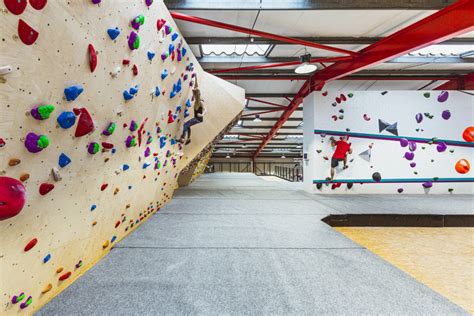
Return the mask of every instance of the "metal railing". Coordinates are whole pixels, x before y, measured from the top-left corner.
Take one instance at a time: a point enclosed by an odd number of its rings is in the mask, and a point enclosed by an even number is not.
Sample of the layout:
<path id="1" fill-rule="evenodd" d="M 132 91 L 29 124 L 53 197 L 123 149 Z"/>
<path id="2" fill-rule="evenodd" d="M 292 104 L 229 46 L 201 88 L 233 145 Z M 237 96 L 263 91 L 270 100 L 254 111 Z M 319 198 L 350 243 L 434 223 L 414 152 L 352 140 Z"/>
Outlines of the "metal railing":
<path id="1" fill-rule="evenodd" d="M 276 166 L 274 175 L 280 178 L 293 182 L 302 182 L 303 180 L 303 171 L 302 167 L 295 167 L 291 168 L 279 166 Z"/>

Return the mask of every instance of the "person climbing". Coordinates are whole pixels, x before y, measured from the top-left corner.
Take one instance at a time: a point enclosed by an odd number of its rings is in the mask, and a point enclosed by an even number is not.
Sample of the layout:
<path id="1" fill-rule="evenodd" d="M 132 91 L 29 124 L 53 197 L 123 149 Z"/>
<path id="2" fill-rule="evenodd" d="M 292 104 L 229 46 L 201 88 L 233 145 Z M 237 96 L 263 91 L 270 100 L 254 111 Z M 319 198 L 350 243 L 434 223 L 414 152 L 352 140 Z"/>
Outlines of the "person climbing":
<path id="1" fill-rule="evenodd" d="M 201 96 L 201 93 L 198 86 L 197 74 L 195 77 L 195 86 L 193 90 L 194 104 L 193 108 L 194 110 L 194 117 L 186 122 L 184 124 L 183 128 L 183 132 L 179 142 L 184 143 L 186 145 L 190 143 L 191 133 L 191 126 L 198 124 L 203 122 L 203 118 L 206 113 L 206 110 L 203 104 L 204 101 Z"/>
<path id="2" fill-rule="evenodd" d="M 351 143 L 348 143 L 349 135 L 344 135 L 346 136 L 341 137 L 339 141 L 336 141 L 333 136 L 330 139 L 332 147 L 337 146 L 331 159 L 331 175 L 329 180 L 333 180 L 335 175 L 335 171 L 340 161 L 343 161 L 343 169 L 348 169 L 347 160 L 347 154 L 352 154 Z"/>

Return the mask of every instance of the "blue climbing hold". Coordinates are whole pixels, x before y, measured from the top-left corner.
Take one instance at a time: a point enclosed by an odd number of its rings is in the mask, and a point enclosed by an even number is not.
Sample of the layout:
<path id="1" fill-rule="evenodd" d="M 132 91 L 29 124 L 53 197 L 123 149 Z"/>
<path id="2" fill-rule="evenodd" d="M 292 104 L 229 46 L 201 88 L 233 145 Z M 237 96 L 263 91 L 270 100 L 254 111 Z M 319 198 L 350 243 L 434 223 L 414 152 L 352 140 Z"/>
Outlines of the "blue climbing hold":
<path id="1" fill-rule="evenodd" d="M 155 53 L 150 51 L 148 51 L 147 54 L 148 59 L 151 61 L 152 61 L 155 56 Z"/>
<path id="2" fill-rule="evenodd" d="M 132 187 L 130 184 L 128 187 L 129 190 L 133 188 Z"/>
<path id="3" fill-rule="evenodd" d="M 118 237 L 114 236 L 111 238 L 111 243 L 113 243 L 117 238 Z"/>
<path id="4" fill-rule="evenodd" d="M 177 143 L 175 139 L 171 139 L 170 142 L 171 145 L 175 145 Z"/>
<path id="5" fill-rule="evenodd" d="M 175 34 L 172 34 L 172 41 L 174 41 L 178 38 L 178 34 L 177 33 L 173 33 Z"/>
<path id="6" fill-rule="evenodd" d="M 143 169 L 149 168 L 148 167 L 152 164 L 149 163 L 144 163 L 143 165 Z"/>
<path id="7" fill-rule="evenodd" d="M 113 148 L 111 151 L 112 154 L 115 154 L 116 152 L 116 148 Z"/>
<path id="8" fill-rule="evenodd" d="M 133 95 L 137 95 L 135 94 L 138 93 L 139 87 L 137 84 L 136 86 L 129 89 L 129 93 Z"/>
<path id="9" fill-rule="evenodd" d="M 179 104 L 176 109 L 176 112 L 180 112 L 182 108 L 181 104 L 180 106 Z"/>
<path id="10" fill-rule="evenodd" d="M 43 263 L 47 263 L 51 258 L 51 254 L 47 254 L 43 259 Z"/>
<path id="11" fill-rule="evenodd" d="M 65 129 L 69 129 L 70 128 L 75 124 L 76 118 L 75 114 L 74 113 L 69 111 L 64 111 L 66 112 L 63 112 L 58 116 L 57 121 L 61 128 Z"/>
<path id="12" fill-rule="evenodd" d="M 177 85 L 176 92 L 179 93 L 182 89 L 182 82 L 180 78 L 177 83 Z"/>
<path id="13" fill-rule="evenodd" d="M 186 102 L 186 107 L 191 107 L 192 105 L 190 100 L 189 98 Z"/>
<path id="14" fill-rule="evenodd" d="M 161 136 L 160 139 L 160 148 L 163 148 L 166 144 L 166 136 Z"/>
<path id="15" fill-rule="evenodd" d="M 172 90 L 170 94 L 170 99 L 174 98 L 176 95 L 177 94 L 175 90 L 173 88 L 173 92 Z"/>
<path id="16" fill-rule="evenodd" d="M 168 75 L 168 69 L 167 71 L 166 69 L 162 71 L 161 75 L 161 79 L 164 80 Z"/>
<path id="17" fill-rule="evenodd" d="M 90 209 L 92 211 L 93 211 L 98 207 L 94 204 L 93 204 Z"/>
<path id="18" fill-rule="evenodd" d="M 172 44 L 170 44 L 169 47 L 169 54 L 171 55 L 173 52 L 175 48 L 176 47 Z"/>
<path id="19" fill-rule="evenodd" d="M 187 51 L 183 46 L 182 51 L 182 56 L 184 57 L 186 55 Z"/>
<path id="20" fill-rule="evenodd" d="M 117 27 L 113 28 L 109 28 L 107 31 L 108 34 L 112 41 L 113 40 L 114 40 L 119 36 L 120 32 L 119 28 Z"/>
<path id="21" fill-rule="evenodd" d="M 185 109 L 184 114 L 184 118 L 187 118 L 190 114 L 188 109 Z"/>
<path id="22" fill-rule="evenodd" d="M 124 100 L 127 101 L 133 99 L 134 96 L 128 91 L 126 89 L 123 93 Z"/>
<path id="23" fill-rule="evenodd" d="M 160 96 L 161 94 L 161 92 L 158 86 L 156 86 L 155 89 L 155 94 L 154 92 L 155 96 Z"/>
<path id="24" fill-rule="evenodd" d="M 123 171 L 125 171 L 129 169 L 130 168 L 128 164 L 124 164 L 123 167 Z"/>
<path id="25" fill-rule="evenodd" d="M 71 160 L 66 154 L 62 153 L 61 153 L 59 157 L 59 161 L 58 163 L 61 168 L 63 168 L 69 164 L 70 162 L 71 164 Z"/>
<path id="26" fill-rule="evenodd" d="M 77 84 L 79 85 L 74 85 L 64 89 L 64 93 L 67 101 L 74 101 L 84 90 L 84 89 L 81 85 Z"/>

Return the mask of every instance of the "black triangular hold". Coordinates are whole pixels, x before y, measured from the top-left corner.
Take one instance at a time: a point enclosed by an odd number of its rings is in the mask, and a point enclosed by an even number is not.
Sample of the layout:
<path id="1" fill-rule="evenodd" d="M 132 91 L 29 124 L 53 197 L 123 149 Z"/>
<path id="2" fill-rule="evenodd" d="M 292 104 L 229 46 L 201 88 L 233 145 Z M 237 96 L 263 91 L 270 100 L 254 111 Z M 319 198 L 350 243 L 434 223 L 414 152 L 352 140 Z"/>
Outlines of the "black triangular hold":
<path id="1" fill-rule="evenodd" d="M 390 124 L 380 119 L 378 120 L 379 126 L 379 132 L 382 132 L 383 131 L 390 126 Z"/>
<path id="2" fill-rule="evenodd" d="M 353 187 L 353 183 L 347 183 L 347 187 L 349 190 Z"/>
<path id="3" fill-rule="evenodd" d="M 391 125 L 386 128 L 386 131 L 395 135 L 398 136 L 398 134 L 397 123 L 395 123 Z"/>
<path id="4" fill-rule="evenodd" d="M 322 183 L 317 183 L 316 186 L 318 190 L 321 190 L 322 186 Z"/>

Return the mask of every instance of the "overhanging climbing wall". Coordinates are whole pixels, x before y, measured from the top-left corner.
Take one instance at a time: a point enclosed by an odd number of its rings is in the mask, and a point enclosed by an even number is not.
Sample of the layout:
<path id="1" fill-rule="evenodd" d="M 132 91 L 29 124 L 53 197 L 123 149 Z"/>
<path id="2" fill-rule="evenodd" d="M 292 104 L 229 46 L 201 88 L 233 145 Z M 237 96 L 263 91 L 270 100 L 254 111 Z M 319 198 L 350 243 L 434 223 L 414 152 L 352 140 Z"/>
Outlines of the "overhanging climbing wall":
<path id="1" fill-rule="evenodd" d="M 1 2 L 0 82 L 0 257 L 2 314 L 31 313 L 47 302 L 105 255 L 114 244 L 136 228 L 170 199 L 177 184 L 176 176 L 244 107 L 244 91 L 203 71 L 185 42 L 162 1 L 142 0 L 54 0 L 6 0 Z M 175 141 L 181 135 L 183 122 L 193 117 L 191 81 L 196 74 L 207 111 L 204 122 L 193 127 L 191 143 L 184 147 Z M 27 192 L 23 208 L 21 202 Z"/>

